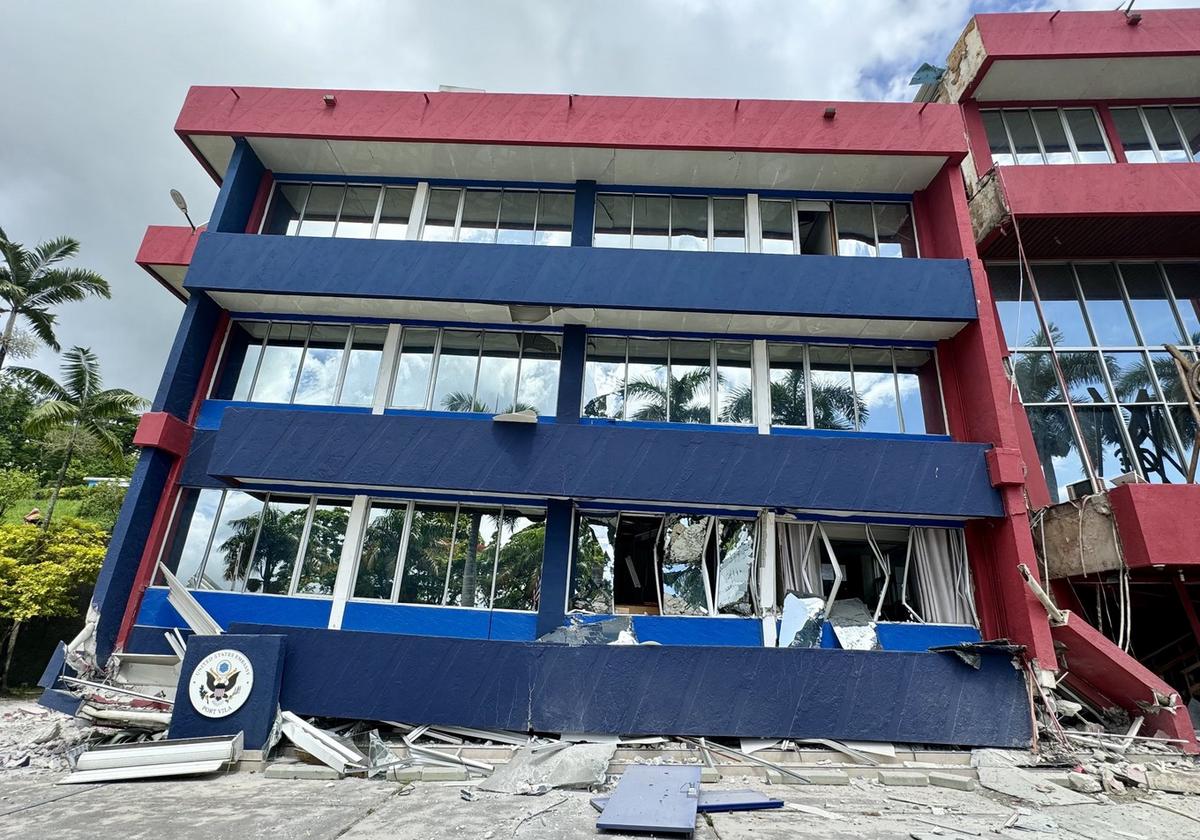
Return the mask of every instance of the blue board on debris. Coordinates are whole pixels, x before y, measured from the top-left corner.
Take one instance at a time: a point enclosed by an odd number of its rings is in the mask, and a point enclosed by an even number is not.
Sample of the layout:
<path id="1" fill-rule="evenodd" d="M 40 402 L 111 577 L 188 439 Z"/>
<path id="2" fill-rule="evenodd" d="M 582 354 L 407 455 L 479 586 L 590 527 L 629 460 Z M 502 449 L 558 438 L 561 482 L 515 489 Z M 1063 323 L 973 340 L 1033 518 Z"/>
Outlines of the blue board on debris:
<path id="1" fill-rule="evenodd" d="M 697 766 L 632 765 L 624 771 L 619 783 L 597 821 L 597 828 L 601 830 L 682 834 L 690 836 L 694 832 L 699 796 L 701 768 Z"/>
<path id="2" fill-rule="evenodd" d="M 708 790 L 701 788 L 698 799 L 697 812 L 702 813 L 710 813 L 744 811 L 782 808 L 784 804 L 783 800 L 773 798 L 753 790 Z M 603 811 L 610 800 L 610 796 L 591 797 L 590 802 L 597 811 Z"/>

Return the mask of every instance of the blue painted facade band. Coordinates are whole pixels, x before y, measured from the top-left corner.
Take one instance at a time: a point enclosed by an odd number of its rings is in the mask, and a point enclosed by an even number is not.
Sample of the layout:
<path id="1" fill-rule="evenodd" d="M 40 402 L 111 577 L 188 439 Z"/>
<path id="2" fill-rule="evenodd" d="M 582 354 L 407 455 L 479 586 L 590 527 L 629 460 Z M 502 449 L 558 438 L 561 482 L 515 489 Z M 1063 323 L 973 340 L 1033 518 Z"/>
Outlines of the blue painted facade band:
<path id="1" fill-rule="evenodd" d="M 575 187 L 574 210 L 572 228 L 571 245 L 575 247 L 592 247 L 595 212 L 596 181 L 582 180 L 576 182 Z"/>
<path id="2" fill-rule="evenodd" d="M 1006 657 L 985 656 L 980 671 L 942 654 L 756 648 L 645 646 L 570 646 L 271 627 L 253 624 L 234 624 L 232 633 L 285 633 L 288 638 L 281 703 L 299 715 L 408 721 L 517 731 L 679 735 L 683 736 L 858 739 L 919 744 L 1028 747 L 1032 736 L 1025 679 Z"/>
<path id="3" fill-rule="evenodd" d="M 91 607 L 99 612 L 95 634 L 97 663 L 106 662 L 114 647 L 139 568 L 144 546 L 151 527 L 174 460 L 167 452 L 156 449 L 144 449 L 141 453 L 114 528 L 107 552 L 93 592 Z"/>
<path id="4" fill-rule="evenodd" d="M 965 260 L 681 252 L 580 247 L 559 248 L 516 245 L 396 241 L 207 233 L 201 235 L 185 281 L 186 289 L 249 293 L 462 302 L 735 314 L 959 322 L 973 320 L 977 312 L 970 271 Z"/>
<path id="5" fill-rule="evenodd" d="M 514 424 L 403 416 L 377 416 L 229 408 L 215 437 L 206 473 L 220 479 L 362 487 L 377 486 L 523 495 L 541 498 L 621 500 L 736 507 L 823 510 L 961 517 L 1002 517 L 1000 497 L 991 484 L 984 458 L 987 445 L 947 441 L 838 439 L 801 436 L 726 435 L 678 430 L 597 427 L 572 424 Z M 199 466 L 189 463 L 189 478 Z"/>
<path id="6" fill-rule="evenodd" d="M 550 500 L 547 505 L 546 527 L 540 579 L 537 626 L 537 635 L 541 636 L 562 625 L 564 621 L 572 547 L 571 543 L 574 512 L 571 502 L 559 500 Z"/>

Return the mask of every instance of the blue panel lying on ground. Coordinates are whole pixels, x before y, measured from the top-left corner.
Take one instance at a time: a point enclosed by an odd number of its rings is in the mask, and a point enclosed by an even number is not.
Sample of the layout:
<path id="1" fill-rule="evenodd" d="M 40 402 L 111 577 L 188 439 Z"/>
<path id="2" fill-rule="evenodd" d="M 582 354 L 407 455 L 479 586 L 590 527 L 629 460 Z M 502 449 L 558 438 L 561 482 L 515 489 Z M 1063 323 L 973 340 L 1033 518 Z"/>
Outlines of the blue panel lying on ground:
<path id="1" fill-rule="evenodd" d="M 625 769 L 617 786 L 597 821 L 597 828 L 603 830 L 679 834 L 690 835 L 694 832 L 698 803 L 701 770 L 699 766 L 631 765 Z"/>
<path id="2" fill-rule="evenodd" d="M 824 738 L 965 746 L 1026 747 L 1032 741 L 1025 679 L 1004 656 L 985 656 L 978 671 L 949 656 L 931 653 L 692 646 L 579 646 L 277 627 L 235 623 L 232 633 L 283 633 L 289 637 L 282 696 L 284 707 L 302 715 L 404 721 L 520 731 L 774 738 Z"/>
<path id="3" fill-rule="evenodd" d="M 405 415 L 381 416 L 328 412 L 227 408 L 206 468 L 211 476 L 233 480 L 285 483 L 298 481 L 345 486 L 388 486 L 485 493 L 516 493 L 532 497 L 625 500 L 704 505 L 717 500 L 732 506 L 889 512 L 908 515 L 1001 516 L 1004 512 L 985 466 L 986 445 L 951 441 L 871 439 L 856 437 L 807 437 L 723 434 L 690 430 L 585 426 L 574 424 L 510 424 Z"/>
<path id="4" fill-rule="evenodd" d="M 784 804 L 783 800 L 773 798 L 753 790 L 710 790 L 702 787 L 699 793 L 697 809 L 698 813 L 713 813 L 771 809 L 781 808 Z M 599 796 L 590 798 L 591 805 L 598 811 L 603 811 L 611 797 L 607 796 Z"/>

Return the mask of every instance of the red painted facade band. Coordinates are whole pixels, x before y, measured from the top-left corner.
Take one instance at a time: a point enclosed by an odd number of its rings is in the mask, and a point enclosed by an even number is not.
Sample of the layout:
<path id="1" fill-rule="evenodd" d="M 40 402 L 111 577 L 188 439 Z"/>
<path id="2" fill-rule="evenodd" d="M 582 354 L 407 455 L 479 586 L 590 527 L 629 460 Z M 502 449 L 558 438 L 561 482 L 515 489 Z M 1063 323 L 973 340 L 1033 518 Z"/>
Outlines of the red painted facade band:
<path id="1" fill-rule="evenodd" d="M 1154 566 L 1200 566 L 1200 515 L 1200 485 L 1192 484 L 1155 485 L 1151 484 L 1127 484 L 1113 488 L 1108 494 L 1127 566 L 1131 568 L 1144 568 Z"/>
<path id="2" fill-rule="evenodd" d="M 191 87 L 174 130 L 186 140 L 191 135 L 211 135 L 421 143 L 591 147 L 663 150 L 944 156 L 957 163 L 965 156 L 966 148 L 957 106 L 946 104 L 787 101 L 470 93 L 431 93 L 238 87 L 236 95 L 230 87 Z M 328 108 L 322 98 L 332 92 L 338 104 Z M 825 109 L 833 104 L 837 110 L 835 119 L 825 119 Z"/>
<path id="3" fill-rule="evenodd" d="M 1191 55 L 1200 54 L 1200 9 L 1138 10 L 1142 20 L 1135 26 L 1129 26 L 1119 10 L 1106 13 L 1064 11 L 1051 18 L 1051 11 L 1040 13 L 999 13 L 979 15 L 974 18 L 986 53 L 991 60 L 1028 60 L 1058 58 L 1108 58 Z"/>

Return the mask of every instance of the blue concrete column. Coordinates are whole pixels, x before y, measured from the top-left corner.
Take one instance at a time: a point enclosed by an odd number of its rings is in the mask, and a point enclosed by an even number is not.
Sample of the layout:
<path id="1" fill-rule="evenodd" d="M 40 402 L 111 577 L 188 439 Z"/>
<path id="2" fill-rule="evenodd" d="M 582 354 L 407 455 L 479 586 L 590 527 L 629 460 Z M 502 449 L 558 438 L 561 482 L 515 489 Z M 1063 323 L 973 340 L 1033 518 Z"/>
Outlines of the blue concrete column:
<path id="1" fill-rule="evenodd" d="M 96 629 L 96 661 L 103 666 L 113 651 L 127 605 L 130 601 L 146 543 L 175 459 L 162 449 L 147 448 L 142 451 L 114 529 L 110 545 L 93 594 L 92 607 L 99 612 Z M 168 413 L 186 422 L 201 381 L 209 350 L 220 321 L 221 309 L 205 292 L 194 291 L 187 303 L 150 410 Z M 265 170 L 245 139 L 237 139 L 207 230 L 243 233 L 245 229 Z"/>
<path id="2" fill-rule="evenodd" d="M 569 581 L 573 504 L 564 500 L 550 500 L 547 505 L 546 532 L 540 582 L 539 608 L 537 622 L 537 635 L 541 636 L 561 625 L 565 617 L 565 608 Z"/>
<path id="3" fill-rule="evenodd" d="M 257 196 L 265 169 L 245 138 L 235 138 L 234 150 L 225 174 L 222 186 L 206 229 L 211 231 L 233 233 L 244 233 Z"/>
<path id="4" fill-rule="evenodd" d="M 582 180 L 576 182 L 575 188 L 574 209 L 571 246 L 591 247 L 592 243 L 595 209 L 596 181 Z"/>
<path id="5" fill-rule="evenodd" d="M 556 412 L 556 423 L 579 423 L 583 391 L 586 351 L 586 332 L 584 326 L 570 325 L 564 327 L 562 352 L 560 366 Z"/>

